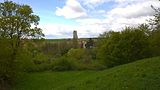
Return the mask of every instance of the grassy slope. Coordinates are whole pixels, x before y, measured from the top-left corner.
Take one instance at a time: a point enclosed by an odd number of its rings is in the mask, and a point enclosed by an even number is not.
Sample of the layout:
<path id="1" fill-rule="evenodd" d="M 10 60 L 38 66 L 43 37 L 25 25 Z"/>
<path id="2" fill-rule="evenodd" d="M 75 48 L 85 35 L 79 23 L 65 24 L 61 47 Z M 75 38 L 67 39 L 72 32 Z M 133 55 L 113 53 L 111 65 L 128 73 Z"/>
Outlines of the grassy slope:
<path id="1" fill-rule="evenodd" d="M 27 74 L 24 76 L 24 80 L 21 80 L 14 90 L 160 90 L 160 57 L 155 58 L 147 59 L 142 60 L 132 63 L 112 68 L 107 70 L 101 71 L 79 71 L 61 72 L 47 72 L 33 73 Z"/>

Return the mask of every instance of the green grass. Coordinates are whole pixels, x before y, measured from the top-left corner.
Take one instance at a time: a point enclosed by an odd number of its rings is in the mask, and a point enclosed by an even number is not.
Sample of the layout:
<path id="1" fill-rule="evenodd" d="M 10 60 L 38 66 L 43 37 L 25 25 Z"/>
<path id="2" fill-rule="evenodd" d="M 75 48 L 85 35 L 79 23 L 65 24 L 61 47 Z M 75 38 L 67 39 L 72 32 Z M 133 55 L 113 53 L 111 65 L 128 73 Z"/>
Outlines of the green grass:
<path id="1" fill-rule="evenodd" d="M 77 71 L 59 72 L 48 72 L 30 73 L 23 76 L 24 78 L 20 80 L 13 90 L 160 90 L 160 57 L 155 57 L 157 58 L 153 58 L 141 60 L 133 63 L 128 64 L 115 67 L 107 70 L 101 71 Z"/>

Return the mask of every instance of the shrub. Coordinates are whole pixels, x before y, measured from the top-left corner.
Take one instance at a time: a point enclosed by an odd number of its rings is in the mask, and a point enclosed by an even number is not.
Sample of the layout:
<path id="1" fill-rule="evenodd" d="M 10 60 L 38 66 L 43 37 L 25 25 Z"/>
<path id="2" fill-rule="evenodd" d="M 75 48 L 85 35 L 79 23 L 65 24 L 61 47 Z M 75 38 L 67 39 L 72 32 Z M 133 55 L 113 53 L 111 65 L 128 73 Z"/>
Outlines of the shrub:
<path id="1" fill-rule="evenodd" d="M 20 71 L 25 72 L 34 72 L 45 71 L 50 69 L 50 61 L 48 57 L 42 53 L 38 52 L 33 55 L 34 54 L 30 51 L 26 49 L 21 49 L 21 51 L 20 51 L 18 56 L 17 57 L 17 61 Z"/>
<path id="2" fill-rule="evenodd" d="M 77 62 L 76 66 L 77 64 L 77 69 L 80 70 L 101 70 L 105 68 L 104 65 L 100 64 L 100 63 L 93 59 L 93 52 L 95 52 L 91 49 L 71 49 L 67 54 L 68 58 L 70 58 L 70 60 L 74 60 L 72 61 Z"/>
<path id="3" fill-rule="evenodd" d="M 11 60 L 11 54 L 12 56 L 11 50 L 9 46 L 9 44 L 8 40 L 2 39 L 0 39 L 0 90 L 1 88 L 5 88 L 4 84 L 5 85 L 8 85 L 6 84 L 10 85 L 14 83 L 16 79 L 17 73 L 18 73 L 17 71 L 17 67 L 16 63 Z"/>
<path id="4" fill-rule="evenodd" d="M 79 63 L 82 64 L 90 64 L 92 60 L 92 57 L 90 53 L 87 49 L 73 49 L 69 50 L 69 52 L 67 54 L 67 55 L 70 59 L 74 60 Z"/>
<path id="5" fill-rule="evenodd" d="M 76 70 L 77 68 L 76 63 L 72 60 L 69 59 L 65 56 L 63 56 L 57 59 L 58 60 L 53 61 L 52 66 L 52 70 L 55 71 L 63 71 L 72 70 Z"/>

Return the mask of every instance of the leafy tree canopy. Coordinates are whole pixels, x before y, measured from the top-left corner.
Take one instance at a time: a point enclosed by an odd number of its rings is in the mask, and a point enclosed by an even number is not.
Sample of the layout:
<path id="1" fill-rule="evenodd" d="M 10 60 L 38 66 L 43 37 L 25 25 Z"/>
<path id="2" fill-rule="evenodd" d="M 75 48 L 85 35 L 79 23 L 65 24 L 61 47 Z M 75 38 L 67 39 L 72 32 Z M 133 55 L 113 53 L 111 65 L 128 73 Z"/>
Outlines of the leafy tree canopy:
<path id="1" fill-rule="evenodd" d="M 11 1 L 6 1 L 2 3 L 0 3 L 0 36 L 4 38 L 20 40 L 20 39 L 29 38 L 40 38 L 45 35 L 43 34 L 41 29 L 37 27 L 38 23 L 40 19 L 37 15 L 34 15 L 31 7 L 27 5 L 22 5 L 15 3 Z"/>

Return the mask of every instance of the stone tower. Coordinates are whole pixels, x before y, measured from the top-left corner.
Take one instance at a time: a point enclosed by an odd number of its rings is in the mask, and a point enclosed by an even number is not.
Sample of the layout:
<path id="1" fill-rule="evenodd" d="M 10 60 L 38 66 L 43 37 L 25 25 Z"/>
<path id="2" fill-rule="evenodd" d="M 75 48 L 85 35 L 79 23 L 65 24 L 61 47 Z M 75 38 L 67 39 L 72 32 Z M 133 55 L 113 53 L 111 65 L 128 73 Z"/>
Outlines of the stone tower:
<path id="1" fill-rule="evenodd" d="M 78 39 L 77 31 L 75 29 L 73 32 L 73 39 Z"/>
<path id="2" fill-rule="evenodd" d="M 75 29 L 73 32 L 73 48 L 78 48 L 78 38 L 77 31 Z"/>

